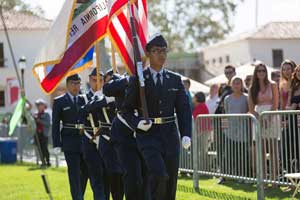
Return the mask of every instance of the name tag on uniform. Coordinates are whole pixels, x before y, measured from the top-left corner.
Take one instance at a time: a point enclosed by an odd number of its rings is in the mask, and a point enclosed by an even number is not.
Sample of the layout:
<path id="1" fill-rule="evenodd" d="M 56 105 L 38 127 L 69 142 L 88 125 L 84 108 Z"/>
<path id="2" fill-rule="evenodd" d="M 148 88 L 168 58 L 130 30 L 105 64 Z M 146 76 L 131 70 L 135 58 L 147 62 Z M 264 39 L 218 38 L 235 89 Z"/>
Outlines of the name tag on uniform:
<path id="1" fill-rule="evenodd" d="M 171 88 L 167 90 L 173 92 L 175 92 L 179 90 L 176 88 Z"/>
<path id="2" fill-rule="evenodd" d="M 63 108 L 63 111 L 69 110 L 70 108 L 71 107 L 67 107 Z"/>

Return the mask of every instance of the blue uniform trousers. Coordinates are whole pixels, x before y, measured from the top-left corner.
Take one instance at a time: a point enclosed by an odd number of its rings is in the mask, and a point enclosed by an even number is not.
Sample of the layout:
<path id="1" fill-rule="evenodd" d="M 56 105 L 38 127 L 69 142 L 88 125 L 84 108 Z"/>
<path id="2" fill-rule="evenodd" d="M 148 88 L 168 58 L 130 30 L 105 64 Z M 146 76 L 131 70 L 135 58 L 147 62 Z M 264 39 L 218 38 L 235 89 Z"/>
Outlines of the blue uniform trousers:
<path id="1" fill-rule="evenodd" d="M 118 159 L 122 166 L 123 171 L 123 175 L 124 189 L 126 200 L 149 200 L 149 190 L 147 176 L 146 166 L 142 157 L 137 148 L 135 140 L 133 137 L 133 132 L 127 127 L 119 120 L 116 117 L 113 122 L 112 129 L 112 133 L 113 145 L 117 153 Z"/>
<path id="2" fill-rule="evenodd" d="M 85 163 L 83 159 L 83 157 L 82 153 L 78 152 L 73 152 L 65 151 L 64 153 L 68 168 L 68 173 L 70 189 L 72 197 L 73 200 L 83 200 L 85 188 L 86 188 L 87 178 L 87 171 Z"/>
<path id="3" fill-rule="evenodd" d="M 124 186 L 122 178 L 123 172 L 122 167 L 117 157 L 117 154 L 111 142 L 104 138 L 104 137 L 100 136 L 100 138 L 99 151 L 104 163 L 104 177 L 105 189 L 106 199 L 109 200 L 110 193 L 112 196 L 113 200 L 123 200 L 124 194 Z"/>
<path id="4" fill-rule="evenodd" d="M 103 161 L 97 149 L 95 144 L 90 142 L 88 138 L 84 137 L 86 138 L 83 138 L 83 154 L 88 170 L 91 187 L 93 191 L 93 194 L 94 200 L 105 200 L 104 186 L 103 177 Z"/>

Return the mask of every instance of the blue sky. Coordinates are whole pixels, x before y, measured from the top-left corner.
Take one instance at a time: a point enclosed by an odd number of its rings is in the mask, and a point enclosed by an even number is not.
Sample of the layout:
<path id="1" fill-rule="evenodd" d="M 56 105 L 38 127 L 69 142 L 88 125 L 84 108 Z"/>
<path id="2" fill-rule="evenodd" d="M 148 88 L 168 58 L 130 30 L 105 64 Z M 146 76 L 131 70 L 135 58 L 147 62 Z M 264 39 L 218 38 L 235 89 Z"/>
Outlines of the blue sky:
<path id="1" fill-rule="evenodd" d="M 271 21 L 300 21 L 300 0 L 258 0 L 259 4 L 258 20 L 258 24 L 261 25 L 267 23 Z M 234 29 L 232 34 L 235 34 L 247 31 L 253 29 L 255 26 L 255 0 L 244 0 L 244 2 L 240 4 L 237 8 L 235 16 L 232 19 L 234 25 Z M 33 7 L 38 5 L 42 7 L 45 11 L 46 17 L 50 19 L 54 19 L 57 15 L 61 8 L 64 0 L 23 0 L 28 3 L 30 3 Z"/>

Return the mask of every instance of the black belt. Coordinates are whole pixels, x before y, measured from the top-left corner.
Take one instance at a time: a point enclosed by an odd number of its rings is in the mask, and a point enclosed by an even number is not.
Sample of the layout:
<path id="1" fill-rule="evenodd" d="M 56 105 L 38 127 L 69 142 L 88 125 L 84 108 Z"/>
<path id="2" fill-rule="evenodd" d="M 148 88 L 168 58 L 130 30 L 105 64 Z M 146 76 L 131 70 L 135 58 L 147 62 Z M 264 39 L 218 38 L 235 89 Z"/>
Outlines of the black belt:
<path id="1" fill-rule="evenodd" d="M 163 117 L 153 118 L 149 118 L 149 120 L 151 120 L 153 124 L 158 124 L 156 125 L 165 124 L 172 123 L 176 121 L 176 117 L 175 116 L 172 116 L 168 117 Z"/>

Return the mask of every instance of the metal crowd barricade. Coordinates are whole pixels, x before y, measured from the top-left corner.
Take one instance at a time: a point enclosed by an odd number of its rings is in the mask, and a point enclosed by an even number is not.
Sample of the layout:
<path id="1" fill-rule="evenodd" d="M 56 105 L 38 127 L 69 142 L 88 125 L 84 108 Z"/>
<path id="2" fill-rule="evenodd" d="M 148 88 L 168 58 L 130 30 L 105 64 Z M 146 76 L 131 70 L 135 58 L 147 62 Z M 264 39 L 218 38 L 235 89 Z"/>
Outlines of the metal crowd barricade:
<path id="1" fill-rule="evenodd" d="M 194 188 L 199 188 L 199 175 L 205 175 L 216 176 L 250 182 L 258 182 L 258 199 L 262 199 L 263 193 L 261 162 L 260 154 L 256 155 L 256 153 L 261 152 L 255 150 L 261 148 L 260 143 L 256 144 L 255 139 L 259 137 L 258 128 L 259 127 L 258 122 L 254 116 L 249 114 L 222 114 L 218 115 L 199 115 L 195 121 L 192 137 L 192 150 L 189 155 L 187 151 L 182 149 L 181 152 L 180 170 L 183 171 L 193 172 Z M 192 159 L 189 159 L 190 155 L 192 155 Z"/>
<path id="2" fill-rule="evenodd" d="M 284 174 L 299 173 L 300 167 L 300 111 L 268 111 L 261 114 L 257 120 L 253 115 L 247 114 L 202 115 L 199 115 L 195 121 L 192 137 L 192 147 L 190 151 L 181 149 L 180 171 L 193 172 L 194 187 L 198 189 L 199 183 L 199 175 L 203 175 L 218 176 L 231 179 L 236 179 L 256 183 L 258 191 L 257 195 L 257 199 L 264 199 L 264 185 L 272 184 L 273 185 L 291 185 L 292 183 L 285 176 Z"/>
<path id="3" fill-rule="evenodd" d="M 180 152 L 179 169 L 180 172 L 183 173 L 193 173 L 193 160 L 192 151 L 194 151 L 190 148 L 191 149 L 184 149 L 181 145 Z"/>
<path id="4" fill-rule="evenodd" d="M 290 181 L 284 177 L 285 174 L 290 173 L 298 173 L 300 169 L 300 139 L 299 135 L 300 131 L 300 111 L 273 111 L 271 112 L 263 112 L 260 118 L 260 123 L 261 127 L 260 130 L 262 146 L 262 160 L 263 180 L 265 184 L 290 185 Z"/>
<path id="5" fill-rule="evenodd" d="M 199 174 L 225 177 L 253 182 L 256 180 L 256 166 L 254 161 L 253 150 L 255 147 L 253 140 L 255 136 L 256 120 L 252 115 L 246 114 L 231 114 L 229 115 L 202 115 L 197 117 L 194 128 L 195 129 L 192 144 L 197 153 L 193 155 L 197 157 L 197 170 Z"/>
<path id="6" fill-rule="evenodd" d="M 179 170 L 180 172 L 189 173 L 193 173 L 193 171 L 192 150 L 190 149 L 187 150 L 183 148 L 180 148 L 180 162 L 179 166 L 180 166 Z"/>

